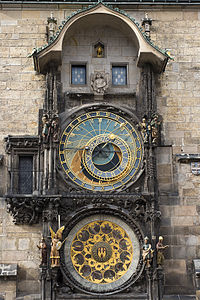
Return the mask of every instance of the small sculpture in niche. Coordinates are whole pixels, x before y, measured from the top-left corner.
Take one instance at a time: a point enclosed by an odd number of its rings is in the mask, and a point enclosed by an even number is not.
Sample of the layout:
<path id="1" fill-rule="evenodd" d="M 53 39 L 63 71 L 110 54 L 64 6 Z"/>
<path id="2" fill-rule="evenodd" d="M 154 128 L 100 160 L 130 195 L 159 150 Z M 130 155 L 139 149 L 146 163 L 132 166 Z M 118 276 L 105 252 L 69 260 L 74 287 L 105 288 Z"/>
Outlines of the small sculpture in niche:
<path id="1" fill-rule="evenodd" d="M 42 133 L 43 141 L 44 143 L 48 143 L 50 140 L 50 136 L 52 137 L 52 141 L 55 143 L 59 142 L 60 131 L 59 122 L 59 118 L 57 114 L 54 114 L 50 119 L 49 117 L 46 113 L 42 118 Z"/>
<path id="2" fill-rule="evenodd" d="M 145 144 L 146 143 L 148 142 L 149 132 L 150 134 L 150 129 L 151 129 L 147 119 L 147 116 L 144 116 L 142 119 L 142 123 L 141 121 L 139 125 L 141 132 L 142 136 Z"/>
<path id="3" fill-rule="evenodd" d="M 40 255 L 41 263 L 41 267 L 43 264 L 43 266 L 47 265 L 47 245 L 46 245 L 44 237 L 42 236 L 40 241 L 39 244 L 38 246 L 37 244 L 38 249 L 40 249 Z"/>
<path id="4" fill-rule="evenodd" d="M 51 261 L 51 267 L 56 267 L 60 265 L 60 256 L 59 251 L 62 245 L 61 241 L 62 239 L 62 233 L 65 227 L 63 225 L 62 227 L 58 229 L 56 233 L 55 233 L 51 227 L 50 228 L 52 242 L 51 243 L 51 251 L 50 255 Z"/>
<path id="5" fill-rule="evenodd" d="M 151 128 L 152 142 L 154 144 L 158 144 L 160 136 L 160 130 L 161 120 L 160 122 L 159 117 L 157 113 L 154 113 L 152 116 L 150 124 Z"/>
<path id="6" fill-rule="evenodd" d="M 58 115 L 54 115 L 53 119 L 51 123 L 52 134 L 53 142 L 59 142 L 60 132 L 59 122 L 59 118 Z"/>
<path id="7" fill-rule="evenodd" d="M 102 42 L 99 42 L 95 44 L 94 47 L 94 57 L 101 58 L 105 57 L 104 48 L 104 46 Z"/>
<path id="8" fill-rule="evenodd" d="M 142 120 L 143 121 L 138 124 L 138 128 L 140 129 L 144 142 L 144 143 L 148 143 L 149 139 L 149 136 L 151 136 L 151 138 L 152 144 L 157 145 L 159 144 L 160 140 L 160 132 L 161 118 L 157 113 L 153 113 L 155 114 L 152 114 L 151 118 L 147 118 L 147 115 L 143 116 Z"/>
<path id="9" fill-rule="evenodd" d="M 50 122 L 47 114 L 45 114 L 42 118 L 42 134 L 43 140 L 44 142 L 48 142 L 49 138 L 50 130 Z"/>
<path id="10" fill-rule="evenodd" d="M 91 87 L 96 95 L 103 95 L 108 88 L 109 82 L 109 74 L 104 72 L 96 72 L 92 74 L 91 75 Z"/>
<path id="11" fill-rule="evenodd" d="M 146 268 L 150 268 L 153 256 L 153 254 L 154 250 L 152 250 L 151 245 L 149 242 L 149 238 L 147 237 L 145 237 L 144 240 L 144 242 L 142 250 L 143 250 L 142 253 L 143 260 L 146 266 Z"/>
<path id="12" fill-rule="evenodd" d="M 164 247 L 163 242 L 163 237 L 161 236 L 159 236 L 159 240 L 157 244 L 156 243 L 157 257 L 157 263 L 158 267 L 161 267 L 163 265 L 164 261 L 165 257 L 164 259 L 164 255 L 163 253 L 165 249 L 169 247 L 169 245 L 165 245 Z"/>

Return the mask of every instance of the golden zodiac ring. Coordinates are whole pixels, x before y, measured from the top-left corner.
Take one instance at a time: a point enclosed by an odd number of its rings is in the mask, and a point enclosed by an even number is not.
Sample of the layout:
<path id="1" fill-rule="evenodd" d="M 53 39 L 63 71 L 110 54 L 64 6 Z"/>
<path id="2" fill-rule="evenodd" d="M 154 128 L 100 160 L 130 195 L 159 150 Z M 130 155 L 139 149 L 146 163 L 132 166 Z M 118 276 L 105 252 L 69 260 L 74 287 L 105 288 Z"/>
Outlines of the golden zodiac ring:
<path id="1" fill-rule="evenodd" d="M 71 245 L 71 260 L 75 270 L 82 277 L 93 283 L 102 284 L 110 283 L 115 281 L 122 277 L 127 271 L 131 263 L 133 256 L 133 249 L 131 241 L 128 235 L 122 227 L 110 221 L 93 221 L 82 227 L 76 234 Z"/>

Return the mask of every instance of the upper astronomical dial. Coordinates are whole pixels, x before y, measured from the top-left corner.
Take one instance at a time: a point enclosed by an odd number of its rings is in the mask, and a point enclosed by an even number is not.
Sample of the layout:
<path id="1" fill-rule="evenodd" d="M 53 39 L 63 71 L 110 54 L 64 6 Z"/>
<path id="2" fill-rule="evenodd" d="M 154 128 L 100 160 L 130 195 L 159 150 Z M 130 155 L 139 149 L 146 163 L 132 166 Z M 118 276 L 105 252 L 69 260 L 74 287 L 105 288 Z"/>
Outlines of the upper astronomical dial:
<path id="1" fill-rule="evenodd" d="M 120 116 L 113 113 L 101 111 L 96 111 L 84 114 L 72 121 L 65 129 L 61 139 L 59 153 L 61 164 L 68 177 L 74 182 L 84 188 L 96 191 L 110 191 L 121 187 L 131 180 L 136 180 L 136 176 L 140 170 L 143 152 L 140 136 L 132 125 L 126 120 Z"/>

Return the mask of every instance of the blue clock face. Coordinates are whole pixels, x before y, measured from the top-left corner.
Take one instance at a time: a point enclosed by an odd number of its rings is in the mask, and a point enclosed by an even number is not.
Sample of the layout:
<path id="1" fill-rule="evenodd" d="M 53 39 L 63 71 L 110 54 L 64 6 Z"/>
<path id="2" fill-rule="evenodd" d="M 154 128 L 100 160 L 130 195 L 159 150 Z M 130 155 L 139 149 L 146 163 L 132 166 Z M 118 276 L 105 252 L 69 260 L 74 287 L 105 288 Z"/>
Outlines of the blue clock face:
<path id="1" fill-rule="evenodd" d="M 143 154 L 143 149 L 140 135 L 137 131 L 127 120 L 116 114 L 110 112 L 100 111 L 95 111 L 90 113 L 86 113 L 73 120 L 65 129 L 62 136 L 59 149 L 59 155 L 61 164 L 66 175 L 69 178 L 75 183 L 85 189 L 102 192 L 105 191 L 110 191 L 121 188 L 129 182 L 135 182 L 141 169 Z"/>

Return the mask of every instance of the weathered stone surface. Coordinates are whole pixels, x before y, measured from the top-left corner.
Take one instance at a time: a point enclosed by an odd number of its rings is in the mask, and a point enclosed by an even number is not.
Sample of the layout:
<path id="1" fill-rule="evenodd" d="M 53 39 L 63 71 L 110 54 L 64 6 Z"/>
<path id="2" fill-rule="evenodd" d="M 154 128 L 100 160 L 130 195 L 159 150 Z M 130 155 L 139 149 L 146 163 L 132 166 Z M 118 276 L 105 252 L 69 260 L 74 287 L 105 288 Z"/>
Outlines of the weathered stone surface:
<path id="1" fill-rule="evenodd" d="M 168 48 L 176 59 L 167 65 L 165 73 L 157 78 L 158 87 L 157 92 L 158 111 L 163 116 L 162 133 L 162 143 L 167 148 L 158 149 L 158 169 L 161 209 L 163 217 L 160 232 L 170 244 L 170 249 L 165 254 L 172 259 L 166 261 L 166 282 L 169 292 L 172 285 L 179 284 L 180 288 L 188 287 L 188 279 L 186 275 L 186 261 L 200 255 L 198 235 L 200 231 L 199 211 L 196 206 L 199 205 L 199 177 L 191 175 L 190 164 L 180 165 L 175 159 L 173 155 L 183 153 L 199 153 L 200 128 L 200 65 L 199 61 L 200 47 L 199 29 L 200 23 L 200 14 L 196 8 L 188 10 L 179 7 L 175 9 L 165 8 L 160 8 L 156 10 L 152 8 L 148 15 L 153 21 L 151 38 L 157 44 L 164 48 Z M 0 121 L 1 135 L 0 154 L 4 152 L 3 138 L 9 134 L 38 134 L 38 109 L 42 108 L 45 91 L 45 77 L 35 73 L 32 58 L 27 58 L 33 47 L 39 47 L 46 42 L 46 20 L 50 15 L 51 7 L 33 9 L 33 8 L 26 9 L 21 6 L 17 10 L 5 9 L 0 12 L 0 18 L 1 22 L 0 33 L 1 42 L 0 47 L 1 56 L 0 65 L 0 78 L 1 100 Z M 8 263 L 17 261 L 20 265 L 19 290 L 24 292 L 38 290 L 38 282 L 35 286 L 39 261 L 39 253 L 36 249 L 37 239 L 39 240 L 41 230 L 40 226 L 14 226 L 11 219 L 6 213 L 5 205 L 0 199 L 0 206 L 2 210 L 0 214 L 0 228 L 1 242 L 0 259 Z M 100 31 L 102 38 L 112 33 L 108 50 L 113 53 L 108 64 L 104 66 L 110 70 L 110 63 L 113 59 L 118 61 L 119 54 L 121 63 L 126 61 L 129 65 L 133 55 L 130 39 L 124 36 L 120 30 Z M 79 50 L 74 44 L 74 40 L 70 39 L 72 54 L 78 53 L 82 61 L 86 61 L 90 50 L 88 46 L 88 36 L 80 35 Z M 55 16 L 59 23 L 74 10 L 73 7 L 60 6 L 55 9 Z M 5 178 L 6 170 L 2 172 L 2 167 L 0 173 L 0 196 L 6 193 L 6 182 Z M 128 89 L 136 88 L 140 72 L 129 69 L 129 76 L 134 82 Z M 145 12 L 142 8 L 129 11 L 140 22 Z M 68 83 L 64 88 L 68 91 L 70 73 L 69 69 L 63 69 L 63 82 Z M 135 101 L 127 99 L 124 104 L 135 107 Z M 98 59 L 92 63 L 94 68 L 102 67 Z M 82 100 L 75 104 L 75 102 L 67 104 L 71 107 L 83 104 Z M 95 33 L 92 43 L 96 42 L 97 37 Z M 114 100 L 121 104 L 122 99 Z M 30 273 L 26 273 L 25 269 L 30 269 Z M 5 284 L 2 285 L 5 293 Z M 64 56 L 64 64 L 67 64 Z"/>
<path id="2" fill-rule="evenodd" d="M 26 238 L 21 239 L 20 237 L 19 242 L 19 244 L 18 249 L 21 250 L 28 250 L 30 245 L 30 239 Z"/>
<path id="3" fill-rule="evenodd" d="M 0 264 L 0 276 L 4 276 L 6 277 L 13 276 L 17 276 L 17 264 Z"/>

